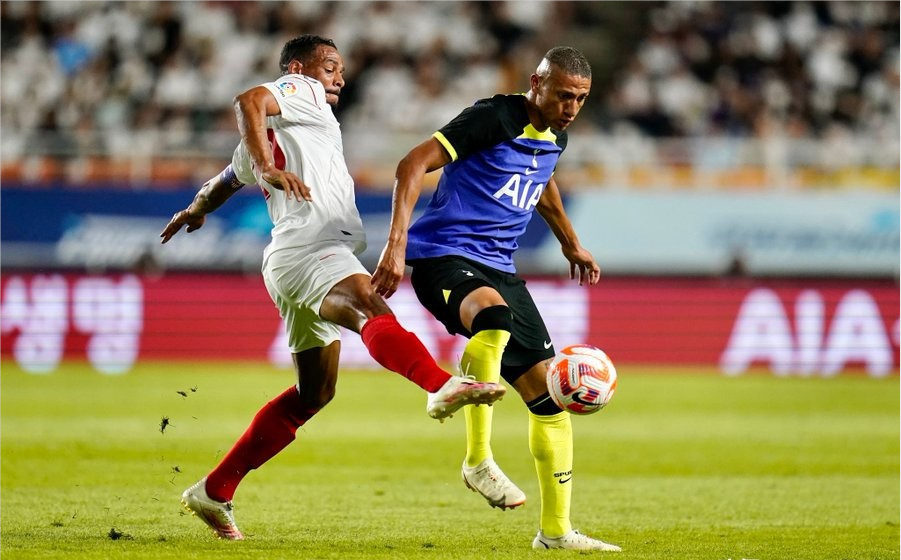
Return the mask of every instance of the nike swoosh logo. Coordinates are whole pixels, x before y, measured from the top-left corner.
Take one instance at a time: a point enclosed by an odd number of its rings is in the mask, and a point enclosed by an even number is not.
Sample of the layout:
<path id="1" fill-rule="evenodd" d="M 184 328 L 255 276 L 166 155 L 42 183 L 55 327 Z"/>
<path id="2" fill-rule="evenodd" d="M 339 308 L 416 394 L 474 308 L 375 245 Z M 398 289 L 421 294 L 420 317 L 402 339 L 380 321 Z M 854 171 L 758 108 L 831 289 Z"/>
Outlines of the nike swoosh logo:
<path id="1" fill-rule="evenodd" d="M 543 342 L 545 350 L 546 349 L 550 349 L 552 346 L 552 342 L 548 341 Z"/>
<path id="2" fill-rule="evenodd" d="M 595 402 L 587 401 L 582 399 L 580 393 L 576 393 L 572 395 L 572 399 L 576 402 L 580 404 L 591 406 L 595 406 L 598 404 Z"/>
<path id="3" fill-rule="evenodd" d="M 527 168 L 526 170 L 525 168 L 524 174 L 527 176 L 538 172 L 538 170 L 536 169 Z"/>
<path id="4" fill-rule="evenodd" d="M 558 479 L 558 483 L 561 484 L 562 484 L 566 483 L 570 481 L 572 477 L 571 476 L 564 479 Z"/>

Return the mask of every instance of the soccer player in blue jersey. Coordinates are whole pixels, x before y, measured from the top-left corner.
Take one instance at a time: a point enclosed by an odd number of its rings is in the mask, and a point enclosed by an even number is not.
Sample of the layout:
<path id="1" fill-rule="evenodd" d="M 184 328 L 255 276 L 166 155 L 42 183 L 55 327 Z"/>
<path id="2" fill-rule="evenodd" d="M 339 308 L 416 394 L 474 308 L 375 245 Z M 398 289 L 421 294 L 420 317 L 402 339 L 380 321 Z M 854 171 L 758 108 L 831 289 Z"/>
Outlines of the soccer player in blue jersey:
<path id="1" fill-rule="evenodd" d="M 553 174 L 559 157 L 567 144 L 566 128 L 573 122 L 588 97 L 591 85 L 591 67 L 582 53 L 568 46 L 549 49 L 531 78 L 526 94 L 500 95 L 478 101 L 404 156 L 397 167 L 388 240 L 371 280 L 377 293 L 390 298 L 404 276 L 405 264 L 412 268 L 411 282 L 421 303 L 452 333 L 469 338 L 459 365 L 462 373 L 487 382 L 503 378 L 518 391 L 529 411 L 529 445 L 537 470 L 541 499 L 539 530 L 532 548 L 618 551 L 619 547 L 574 531 L 569 518 L 573 478 L 573 441 L 570 417 L 550 399 L 546 383 L 546 369 L 555 352 L 544 323 L 522 279 L 517 276 L 512 257 L 535 209 L 549 225 L 570 265 L 570 276 L 581 284 L 597 284 L 601 271 L 592 254 L 581 245 L 564 208 Z M 466 410 L 467 448 L 461 474 L 467 487 L 482 494 L 494 508 L 513 508 L 524 504 L 526 496 L 502 471 L 493 459 L 490 443 L 492 408 L 469 406 Z M 411 216 L 427 172 L 444 168 L 436 190 L 422 216 L 410 227 Z"/>

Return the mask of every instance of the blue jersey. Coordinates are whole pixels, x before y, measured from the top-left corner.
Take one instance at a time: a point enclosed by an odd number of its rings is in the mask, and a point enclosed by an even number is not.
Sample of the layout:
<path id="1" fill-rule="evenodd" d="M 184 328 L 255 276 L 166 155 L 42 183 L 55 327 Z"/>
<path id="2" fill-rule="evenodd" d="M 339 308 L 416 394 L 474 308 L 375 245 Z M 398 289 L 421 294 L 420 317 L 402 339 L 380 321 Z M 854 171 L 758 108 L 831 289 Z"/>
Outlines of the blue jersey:
<path id="1" fill-rule="evenodd" d="M 407 260 L 453 255 L 465 257 L 502 271 L 515 273 L 513 254 L 518 247 L 518 238 L 522 235 L 566 145 L 566 132 L 551 130 L 537 131 L 530 122 L 523 95 L 497 95 L 477 101 L 433 135 L 446 149 L 452 161 L 444 167 L 437 188 L 423 214 L 408 230 Z"/>

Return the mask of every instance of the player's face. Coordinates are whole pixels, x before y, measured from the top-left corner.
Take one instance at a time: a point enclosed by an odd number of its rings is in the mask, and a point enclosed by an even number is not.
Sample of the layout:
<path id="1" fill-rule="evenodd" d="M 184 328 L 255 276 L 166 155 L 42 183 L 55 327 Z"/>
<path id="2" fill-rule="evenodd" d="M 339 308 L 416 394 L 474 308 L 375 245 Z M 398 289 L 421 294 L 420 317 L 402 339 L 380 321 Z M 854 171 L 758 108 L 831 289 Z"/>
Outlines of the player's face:
<path id="1" fill-rule="evenodd" d="M 591 85 L 591 78 L 565 73 L 557 67 L 552 65 L 547 76 L 543 77 L 532 75 L 531 86 L 534 93 L 534 99 L 540 113 L 544 125 L 557 130 L 565 130 L 575 119 L 587 99 Z"/>
<path id="2" fill-rule="evenodd" d="M 345 67 L 341 56 L 336 49 L 327 45 L 320 45 L 310 61 L 302 67 L 302 73 L 316 79 L 322 83 L 326 92 L 326 102 L 334 106 L 338 104 L 340 93 L 345 84 L 344 77 Z"/>

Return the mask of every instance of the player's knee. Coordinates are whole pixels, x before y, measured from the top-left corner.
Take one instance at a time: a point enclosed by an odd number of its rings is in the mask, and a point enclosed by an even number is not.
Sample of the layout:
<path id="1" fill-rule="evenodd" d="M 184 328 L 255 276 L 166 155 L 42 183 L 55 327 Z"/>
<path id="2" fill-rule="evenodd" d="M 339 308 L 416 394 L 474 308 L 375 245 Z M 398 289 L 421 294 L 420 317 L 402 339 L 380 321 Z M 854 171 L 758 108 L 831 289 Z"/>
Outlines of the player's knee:
<path id="1" fill-rule="evenodd" d="M 312 409 L 319 410 L 325 407 L 334 397 L 336 393 L 336 388 L 334 384 L 325 384 L 321 385 L 309 384 L 299 384 L 298 389 L 301 405 L 305 409 Z"/>
<path id="2" fill-rule="evenodd" d="M 548 364 L 550 360 L 546 360 L 530 365 L 502 364 L 501 369 L 501 377 L 515 388 L 527 406 L 532 402 L 538 402 L 542 396 L 548 395 L 547 377 L 546 373 Z"/>
<path id="3" fill-rule="evenodd" d="M 372 292 L 364 299 L 365 305 L 368 311 L 367 315 L 373 317 L 392 313 L 390 308 L 382 296 L 376 293 Z"/>
<path id="4" fill-rule="evenodd" d="M 301 391 L 301 396 L 304 408 L 319 410 L 325 407 L 335 396 L 335 389 L 321 389 L 317 391 Z"/>
<path id="5" fill-rule="evenodd" d="M 367 321 L 373 318 L 384 315 L 394 314 L 382 296 L 374 292 L 367 292 L 365 293 L 357 293 L 354 298 L 349 300 L 349 306 L 358 317 L 360 324 L 360 328 Z"/>
<path id="6" fill-rule="evenodd" d="M 472 321 L 471 327 L 471 331 L 473 335 L 486 330 L 499 330 L 508 332 L 512 332 L 513 317 L 512 312 L 508 306 L 504 305 L 495 305 L 483 309 L 476 314 Z"/>

